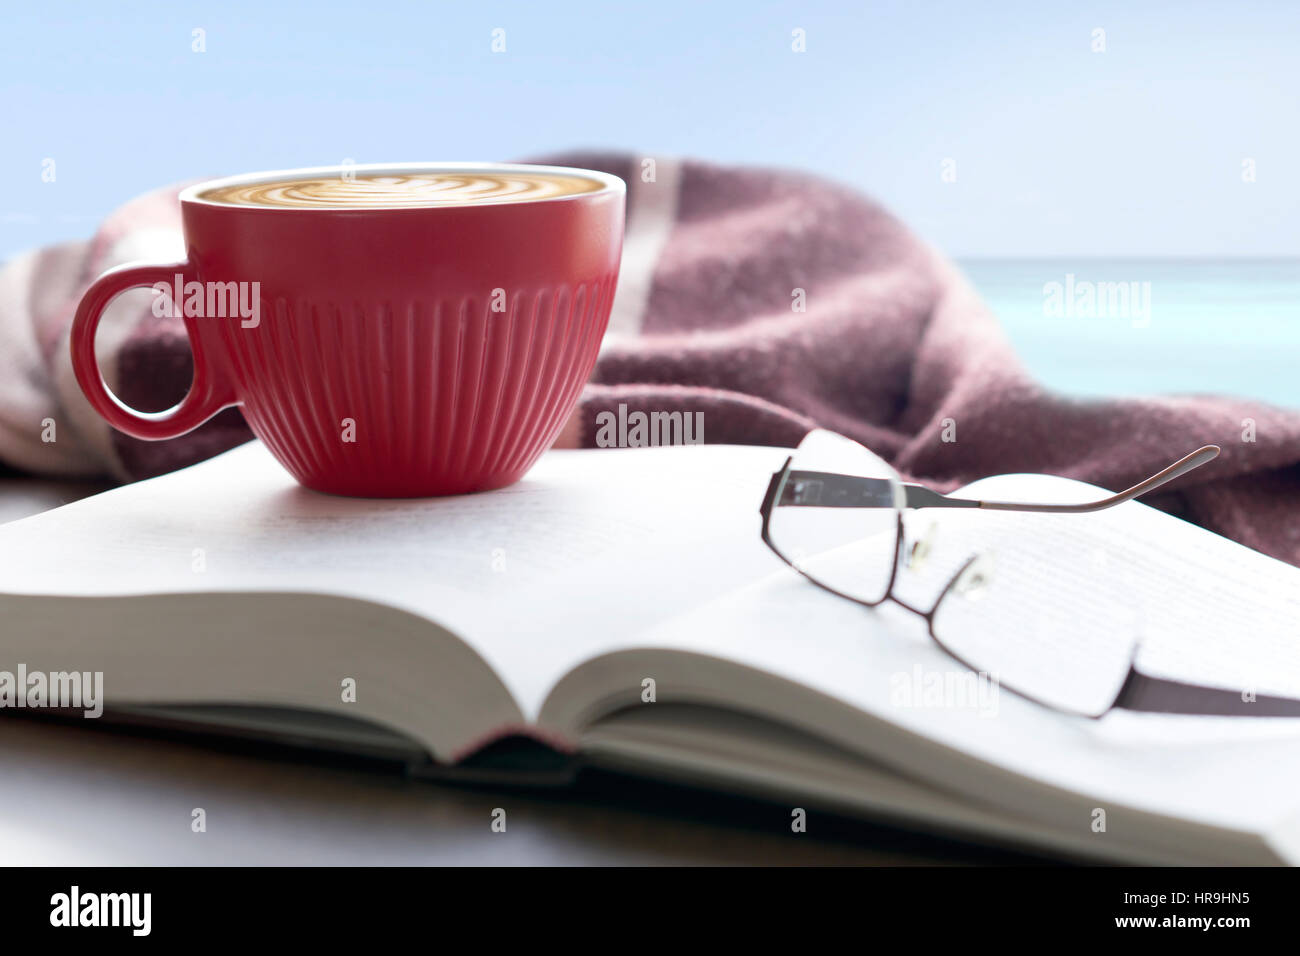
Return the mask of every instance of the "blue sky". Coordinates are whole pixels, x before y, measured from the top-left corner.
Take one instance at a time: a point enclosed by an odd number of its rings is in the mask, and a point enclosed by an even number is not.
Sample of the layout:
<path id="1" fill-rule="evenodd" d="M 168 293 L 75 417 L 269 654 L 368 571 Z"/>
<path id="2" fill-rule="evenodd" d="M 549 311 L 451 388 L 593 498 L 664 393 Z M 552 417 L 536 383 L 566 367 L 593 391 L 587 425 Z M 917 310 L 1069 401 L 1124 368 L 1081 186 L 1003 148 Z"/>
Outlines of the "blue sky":
<path id="1" fill-rule="evenodd" d="M 896 3 L 726 2 L 584 3 L 227 3 L 9 4 L 0 36 L 0 96 L 4 128 L 0 160 L 0 258 L 37 244 L 87 235 L 101 216 L 142 190 L 182 179 L 343 161 L 507 159 L 577 146 L 805 168 L 854 184 L 878 197 L 931 241 L 956 256 L 1296 256 L 1300 250 L 1300 11 L 1298 3 Z M 506 53 L 491 53 L 492 29 L 506 30 Z M 791 51 L 793 29 L 806 30 L 807 52 Z M 1090 51 L 1094 28 L 1105 29 L 1106 53 Z M 191 52 L 193 29 L 206 31 L 206 53 Z M 956 183 L 940 180 L 944 159 L 956 160 Z M 56 182 L 40 181 L 45 158 L 56 160 Z M 1257 182 L 1241 181 L 1245 159 L 1255 161 Z"/>

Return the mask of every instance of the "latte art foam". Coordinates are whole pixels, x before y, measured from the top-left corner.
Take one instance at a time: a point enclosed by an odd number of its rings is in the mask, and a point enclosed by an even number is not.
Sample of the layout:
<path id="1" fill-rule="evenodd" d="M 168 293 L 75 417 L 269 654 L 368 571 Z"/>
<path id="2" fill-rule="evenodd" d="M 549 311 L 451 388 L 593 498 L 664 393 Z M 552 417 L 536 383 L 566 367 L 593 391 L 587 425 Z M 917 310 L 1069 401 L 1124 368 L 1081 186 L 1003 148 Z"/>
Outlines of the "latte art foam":
<path id="1" fill-rule="evenodd" d="M 357 174 L 349 178 L 338 176 L 231 185 L 204 191 L 199 197 L 208 201 L 234 205 L 331 208 L 382 208 L 420 206 L 449 206 L 542 200 L 596 191 L 603 187 L 599 181 L 582 176 L 524 172 L 454 171 L 411 173 Z"/>

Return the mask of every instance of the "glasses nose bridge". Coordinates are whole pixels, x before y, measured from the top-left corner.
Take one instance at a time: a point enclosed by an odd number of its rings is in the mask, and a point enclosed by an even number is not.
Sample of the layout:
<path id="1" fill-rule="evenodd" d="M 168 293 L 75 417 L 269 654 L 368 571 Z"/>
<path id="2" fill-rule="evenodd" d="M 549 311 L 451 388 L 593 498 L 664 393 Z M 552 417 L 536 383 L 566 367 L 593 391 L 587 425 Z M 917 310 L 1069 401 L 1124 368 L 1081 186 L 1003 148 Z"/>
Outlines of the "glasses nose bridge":
<path id="1" fill-rule="evenodd" d="M 982 548 L 967 555 L 950 574 L 937 578 L 937 586 L 920 591 L 920 585 L 928 582 L 926 572 L 931 570 L 936 576 L 947 563 L 939 559 L 939 551 L 944 539 L 939 522 L 919 509 L 907 509 L 899 515 L 899 570 L 890 593 L 891 601 L 928 619 L 933 618 L 944 601 L 957 591 L 959 585 L 975 570 L 984 573 L 980 587 L 992 586 L 995 555 L 992 550 Z M 911 577 L 912 586 L 903 588 L 906 593 L 899 595 L 899 581 Z M 913 531 L 922 522 L 922 531 Z"/>
<path id="2" fill-rule="evenodd" d="M 938 524 L 932 519 L 926 519 L 925 532 L 913 537 L 909 544 L 907 532 L 907 523 L 904 519 L 901 546 L 904 558 L 904 566 L 911 571 L 919 571 L 923 569 L 933 552 L 938 536 Z"/>

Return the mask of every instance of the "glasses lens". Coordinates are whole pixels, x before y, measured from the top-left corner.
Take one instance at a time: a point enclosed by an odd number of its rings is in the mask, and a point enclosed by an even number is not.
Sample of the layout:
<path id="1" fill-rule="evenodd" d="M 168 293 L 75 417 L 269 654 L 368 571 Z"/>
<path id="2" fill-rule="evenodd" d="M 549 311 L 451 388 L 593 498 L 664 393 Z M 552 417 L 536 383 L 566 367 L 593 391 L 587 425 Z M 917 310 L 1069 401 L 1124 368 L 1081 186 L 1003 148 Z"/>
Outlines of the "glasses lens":
<path id="1" fill-rule="evenodd" d="M 1083 553 L 1073 542 L 1064 522 L 1075 516 L 984 515 L 954 515 L 940 527 L 948 547 L 976 555 L 961 570 L 940 601 L 932 623 L 934 636 L 945 648 L 1004 689 L 1026 695 L 1057 709 L 1093 717 L 1110 708 L 1127 676 L 1140 633 L 1140 621 L 1120 559 L 1096 549 Z"/>
<path id="2" fill-rule="evenodd" d="M 816 582 L 847 597 L 872 604 L 883 600 L 888 590 L 894 566 L 901 485 L 895 472 L 882 460 L 858 443 L 825 430 L 810 431 L 793 456 L 786 480 L 771 510 L 767 531 L 773 548 L 788 562 Z"/>

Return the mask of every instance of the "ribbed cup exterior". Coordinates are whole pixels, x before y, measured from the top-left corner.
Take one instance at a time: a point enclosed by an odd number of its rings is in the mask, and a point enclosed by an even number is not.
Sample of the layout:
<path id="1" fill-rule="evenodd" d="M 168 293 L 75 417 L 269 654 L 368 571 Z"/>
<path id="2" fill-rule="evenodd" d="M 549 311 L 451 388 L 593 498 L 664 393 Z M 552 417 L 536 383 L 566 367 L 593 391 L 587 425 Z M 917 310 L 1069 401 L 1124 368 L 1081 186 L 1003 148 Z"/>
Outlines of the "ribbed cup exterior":
<path id="1" fill-rule="evenodd" d="M 492 311 L 500 296 L 341 302 L 323 298 L 264 298 L 258 326 L 245 329 L 237 320 L 219 323 L 227 374 L 245 399 L 242 410 L 251 428 L 296 479 L 309 488 L 341 495 L 403 497 L 457 494 L 497 488 L 519 480 L 554 439 L 571 412 L 592 369 L 609 316 L 617 277 L 616 271 L 590 282 L 504 291 L 504 311 Z"/>

